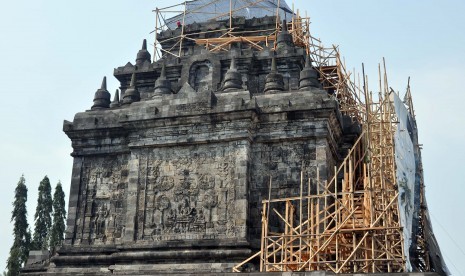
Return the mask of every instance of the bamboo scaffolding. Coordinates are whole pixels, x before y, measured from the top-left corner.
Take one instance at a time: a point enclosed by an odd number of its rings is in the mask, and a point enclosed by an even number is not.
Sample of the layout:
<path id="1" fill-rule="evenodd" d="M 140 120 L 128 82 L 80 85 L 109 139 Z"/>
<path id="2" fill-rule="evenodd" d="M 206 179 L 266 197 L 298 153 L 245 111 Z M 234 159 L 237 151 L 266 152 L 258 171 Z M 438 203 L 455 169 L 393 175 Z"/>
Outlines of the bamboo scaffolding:
<path id="1" fill-rule="evenodd" d="M 303 194 L 304 181 L 302 172 L 300 194 L 296 197 L 263 200 L 263 208 L 266 218 L 265 222 L 276 220 L 283 222 L 282 232 L 263 230 L 267 235 L 261 236 L 269 246 L 263 246 L 259 256 L 261 271 L 306 271 L 327 270 L 336 273 L 406 272 L 406 263 L 403 245 L 403 231 L 400 221 L 394 157 L 394 136 L 397 120 L 390 94 L 384 62 L 379 68 L 380 84 L 379 102 L 373 102 L 373 95 L 369 93 L 366 78 L 363 91 L 366 97 L 364 109 L 360 104 L 356 105 L 362 114 L 364 130 L 339 167 L 335 168 L 330 181 L 321 180 L 318 168 L 316 179 L 309 179 L 307 183 L 316 182 L 316 190 L 312 195 L 310 183 L 308 187 L 308 194 Z M 343 63 L 336 60 L 335 70 L 344 67 Z M 285 203 L 282 211 L 275 208 L 281 203 Z M 241 264 L 233 269 L 240 272 Z M 270 225 L 264 222 L 263 227 L 268 229 Z M 338 52 L 337 48 L 333 48 L 336 58 Z M 307 208 L 302 208 L 305 202 Z"/>

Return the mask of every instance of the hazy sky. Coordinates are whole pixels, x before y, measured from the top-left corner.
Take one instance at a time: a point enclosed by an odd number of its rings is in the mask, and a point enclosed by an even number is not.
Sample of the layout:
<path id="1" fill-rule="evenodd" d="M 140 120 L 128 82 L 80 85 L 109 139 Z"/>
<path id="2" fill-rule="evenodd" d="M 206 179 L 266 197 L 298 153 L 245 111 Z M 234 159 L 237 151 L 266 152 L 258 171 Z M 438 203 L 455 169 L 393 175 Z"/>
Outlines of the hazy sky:
<path id="1" fill-rule="evenodd" d="M 15 186 L 23 173 L 29 190 L 29 220 L 32 230 L 38 184 L 48 174 L 53 186 L 61 179 L 68 197 L 72 163 L 70 141 L 62 131 L 63 119 L 72 121 L 75 113 L 89 109 L 95 92 L 99 87 L 103 76 L 108 76 L 108 90 L 113 93 L 118 86 L 116 79 L 112 77 L 113 69 L 134 60 L 144 38 L 153 45 L 154 15 L 152 9 L 166 6 L 182 1 L 116 0 L 66 0 L 18 0 L 0 2 L 0 104 L 0 177 L 2 188 L 0 195 L 0 265 L 5 265 L 12 239 L 12 227 L 10 220 Z M 462 167 L 465 155 L 464 144 L 465 138 L 465 94 L 463 82 L 465 78 L 465 30 L 465 1 L 456 0 L 438 1 L 365 0 L 343 1 L 296 1 L 295 6 L 311 15 L 313 35 L 322 39 L 325 45 L 339 44 L 348 68 L 356 68 L 359 72 L 364 61 L 373 91 L 377 85 L 377 67 L 382 57 L 386 58 L 390 86 L 404 94 L 408 76 L 412 78 L 411 85 L 419 129 L 419 138 L 423 148 L 423 158 L 427 199 L 435 233 L 452 275 L 465 275 L 465 216 L 464 211 L 465 171 Z"/>

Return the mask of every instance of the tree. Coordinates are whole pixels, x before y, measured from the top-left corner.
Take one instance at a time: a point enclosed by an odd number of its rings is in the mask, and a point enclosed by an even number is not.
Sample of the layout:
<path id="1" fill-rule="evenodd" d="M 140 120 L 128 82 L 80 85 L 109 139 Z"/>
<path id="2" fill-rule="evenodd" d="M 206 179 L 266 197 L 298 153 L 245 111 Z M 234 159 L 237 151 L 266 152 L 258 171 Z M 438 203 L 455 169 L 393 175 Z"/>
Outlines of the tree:
<path id="1" fill-rule="evenodd" d="M 14 224 L 13 230 L 14 240 L 7 263 L 8 275 L 19 275 L 20 268 L 27 260 L 30 247 L 30 239 L 31 237 L 27 220 L 27 210 L 26 206 L 27 196 L 27 189 L 24 176 L 21 177 L 15 190 L 15 199 L 13 203 L 13 208 L 11 220 Z"/>
<path id="2" fill-rule="evenodd" d="M 34 217 L 35 221 L 34 235 L 33 240 L 33 250 L 47 250 L 49 244 L 48 240 L 52 223 L 51 213 L 52 215 L 52 205 L 51 188 L 50 181 L 46 175 L 40 183 L 38 191 L 39 191 L 38 198 L 35 215 Z"/>
<path id="3" fill-rule="evenodd" d="M 65 204 L 65 195 L 63 191 L 62 186 L 59 181 L 55 189 L 53 200 L 53 224 L 51 232 L 50 243 L 50 249 L 54 252 L 55 247 L 61 244 L 64 238 L 65 224 L 66 215 Z"/>
<path id="4" fill-rule="evenodd" d="M 7 276 L 15 276 L 20 275 L 21 266 L 20 255 L 20 249 L 18 248 L 12 247 L 10 251 L 10 255 L 7 261 L 7 270 L 8 268 Z"/>

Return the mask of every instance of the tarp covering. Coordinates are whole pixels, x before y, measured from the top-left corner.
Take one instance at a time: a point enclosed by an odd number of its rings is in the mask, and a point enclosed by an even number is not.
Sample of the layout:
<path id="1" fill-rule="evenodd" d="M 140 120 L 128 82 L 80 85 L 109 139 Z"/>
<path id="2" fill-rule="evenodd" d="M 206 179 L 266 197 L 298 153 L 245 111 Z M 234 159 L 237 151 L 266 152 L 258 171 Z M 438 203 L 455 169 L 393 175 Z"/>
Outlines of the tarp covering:
<path id="1" fill-rule="evenodd" d="M 417 241 L 420 227 L 419 214 L 421 210 L 420 202 L 421 190 L 423 179 L 423 174 L 420 148 L 418 146 L 418 134 L 415 120 L 397 94 L 391 93 L 391 99 L 394 104 L 396 114 L 398 121 L 397 129 L 394 136 L 395 146 L 396 175 L 399 192 L 399 208 L 404 239 L 404 244 L 406 259 L 406 268 L 410 272 L 419 270 L 411 260 L 411 252 L 415 252 L 418 250 Z M 424 257 L 429 258 L 431 269 L 441 275 L 450 275 L 433 232 L 430 218 L 427 211 L 423 220 L 424 237 L 427 245 L 428 255 Z M 423 205 L 427 210 L 426 199 L 424 199 Z"/>
<path id="2" fill-rule="evenodd" d="M 186 15 L 184 19 L 184 24 L 191 24 L 195 22 L 199 23 L 208 21 L 213 19 L 218 21 L 229 19 L 230 11 L 230 6 L 232 11 L 233 17 L 245 17 L 246 19 L 259 18 L 266 16 L 275 16 L 279 1 L 279 13 L 281 21 L 285 19 L 289 21 L 292 17 L 292 11 L 284 0 L 204 0 L 186 1 Z M 177 26 L 177 22 L 183 23 L 184 12 L 168 19 L 164 23 L 171 29 L 175 29 Z"/>
<path id="3" fill-rule="evenodd" d="M 410 115 L 402 100 L 394 92 L 390 95 L 393 99 L 395 110 L 398 120 L 397 129 L 394 136 L 395 148 L 396 175 L 399 192 L 399 208 L 401 220 L 401 223 L 403 227 L 404 245 L 406 258 L 406 266 L 408 271 L 412 271 L 408 249 L 410 248 L 412 240 L 412 226 L 414 214 L 414 194 L 418 194 L 420 192 L 415 189 L 416 183 L 415 175 L 416 167 L 413 142 L 409 133 Z"/>

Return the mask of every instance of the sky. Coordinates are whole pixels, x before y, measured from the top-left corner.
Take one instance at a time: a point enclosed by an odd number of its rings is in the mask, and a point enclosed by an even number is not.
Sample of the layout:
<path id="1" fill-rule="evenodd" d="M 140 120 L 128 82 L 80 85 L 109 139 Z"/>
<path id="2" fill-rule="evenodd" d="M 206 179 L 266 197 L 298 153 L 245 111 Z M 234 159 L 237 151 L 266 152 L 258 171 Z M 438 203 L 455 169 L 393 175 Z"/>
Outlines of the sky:
<path id="1" fill-rule="evenodd" d="M 155 24 L 153 8 L 168 6 L 182 1 L 124 0 L 35 0 L 0 1 L 0 84 L 0 187 L 0 265 L 5 264 L 12 242 L 12 225 L 10 221 L 15 186 L 23 173 L 29 190 L 28 199 L 29 224 L 32 230 L 38 185 L 46 174 L 54 187 L 60 180 L 68 197 L 72 163 L 70 139 L 62 132 L 63 120 L 72 121 L 75 113 L 91 108 L 94 93 L 100 86 L 103 75 L 108 77 L 108 90 L 113 93 L 119 84 L 112 75 L 114 68 L 125 65 L 129 61 L 133 63 L 144 38 L 152 45 L 155 39 L 151 33 Z M 374 92 L 377 86 L 377 66 L 385 57 L 390 86 L 403 95 L 410 75 L 420 142 L 423 146 L 423 159 L 427 200 L 435 234 L 452 275 L 465 275 L 465 217 L 462 213 L 465 209 L 465 171 L 462 167 L 465 155 L 465 126 L 463 80 L 465 76 L 465 15 L 465 1 L 459 0 L 434 1 L 390 0 L 332 0 L 322 1 L 294 0 L 295 7 L 307 12 L 312 22 L 311 28 L 313 36 L 320 38 L 326 46 L 338 44 L 348 67 L 360 73 L 363 62 L 370 81 L 370 86 Z"/>

